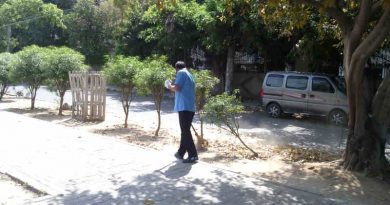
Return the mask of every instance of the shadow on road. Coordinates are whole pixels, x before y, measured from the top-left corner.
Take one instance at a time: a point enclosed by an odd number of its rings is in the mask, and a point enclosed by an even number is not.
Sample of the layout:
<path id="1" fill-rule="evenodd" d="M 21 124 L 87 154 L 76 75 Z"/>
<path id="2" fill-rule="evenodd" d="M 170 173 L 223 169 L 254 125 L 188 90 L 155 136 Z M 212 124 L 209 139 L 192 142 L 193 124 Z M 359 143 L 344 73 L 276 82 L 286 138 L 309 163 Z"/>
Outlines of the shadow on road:
<path id="1" fill-rule="evenodd" d="M 202 176 L 192 177 L 187 175 L 192 166 L 188 165 L 175 165 L 174 163 L 173 168 L 167 168 L 170 170 L 163 173 L 159 171 L 147 174 L 142 174 L 134 179 L 130 184 L 125 184 L 116 189 L 115 194 L 107 192 L 92 193 L 88 191 L 75 191 L 64 196 L 55 198 L 56 203 L 67 205 L 74 204 L 161 204 L 165 205 L 172 204 L 224 204 L 228 205 L 243 204 L 338 204 L 336 201 L 325 198 L 321 195 L 276 184 L 262 181 L 254 181 L 244 176 L 233 174 L 219 170 L 213 170 L 210 174 L 216 177 L 208 178 L 202 178 Z M 121 180 L 112 178 L 112 182 Z"/>

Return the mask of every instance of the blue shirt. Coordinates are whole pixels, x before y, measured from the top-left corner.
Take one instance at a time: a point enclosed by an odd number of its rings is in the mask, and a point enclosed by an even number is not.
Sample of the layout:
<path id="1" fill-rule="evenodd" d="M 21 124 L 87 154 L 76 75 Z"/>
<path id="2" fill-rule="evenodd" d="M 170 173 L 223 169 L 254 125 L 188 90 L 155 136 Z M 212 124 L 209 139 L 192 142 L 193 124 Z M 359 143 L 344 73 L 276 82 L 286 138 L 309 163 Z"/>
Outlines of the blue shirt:
<path id="1" fill-rule="evenodd" d="M 174 111 L 178 112 L 181 111 L 190 111 L 195 112 L 195 82 L 192 76 L 186 68 L 183 68 L 176 73 L 176 76 L 175 85 L 178 85 L 180 88 L 180 90 L 175 92 L 175 102 Z"/>

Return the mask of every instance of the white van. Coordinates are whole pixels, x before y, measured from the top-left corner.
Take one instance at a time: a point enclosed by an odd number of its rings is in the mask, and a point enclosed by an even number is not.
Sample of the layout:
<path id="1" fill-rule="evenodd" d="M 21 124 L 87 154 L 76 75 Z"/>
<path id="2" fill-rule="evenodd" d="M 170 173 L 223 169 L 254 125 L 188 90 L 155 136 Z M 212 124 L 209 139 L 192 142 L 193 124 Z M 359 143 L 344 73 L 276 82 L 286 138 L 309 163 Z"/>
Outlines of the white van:
<path id="1" fill-rule="evenodd" d="M 345 125 L 347 122 L 348 107 L 347 98 L 345 91 L 344 81 L 338 78 L 329 76 L 324 74 L 291 72 L 274 71 L 267 73 L 264 79 L 260 95 L 262 99 L 262 105 L 270 117 L 278 117 L 285 113 L 299 113 L 313 115 L 327 116 L 329 122 L 336 125 Z"/>

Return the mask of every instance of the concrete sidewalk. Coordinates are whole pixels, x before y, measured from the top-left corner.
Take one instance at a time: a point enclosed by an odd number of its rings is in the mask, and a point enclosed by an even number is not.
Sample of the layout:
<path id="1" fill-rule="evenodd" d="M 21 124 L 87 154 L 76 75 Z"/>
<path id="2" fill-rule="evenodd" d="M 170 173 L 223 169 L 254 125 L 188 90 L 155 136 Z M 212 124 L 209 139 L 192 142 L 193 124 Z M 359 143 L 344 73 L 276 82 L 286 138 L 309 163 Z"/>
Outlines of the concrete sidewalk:
<path id="1" fill-rule="evenodd" d="M 165 153 L 141 148 L 111 138 L 93 134 L 8 112 L 0 111 L 0 171 L 11 175 L 41 191 L 48 193 L 47 196 L 25 203 L 29 204 L 135 204 L 162 204 L 166 205 L 187 204 L 229 204 L 233 205 L 246 204 L 351 204 L 345 201 L 327 198 L 320 195 L 270 182 L 252 178 L 225 170 L 213 167 L 209 164 L 200 162 L 193 165 L 184 164 L 173 157 L 173 153 Z"/>

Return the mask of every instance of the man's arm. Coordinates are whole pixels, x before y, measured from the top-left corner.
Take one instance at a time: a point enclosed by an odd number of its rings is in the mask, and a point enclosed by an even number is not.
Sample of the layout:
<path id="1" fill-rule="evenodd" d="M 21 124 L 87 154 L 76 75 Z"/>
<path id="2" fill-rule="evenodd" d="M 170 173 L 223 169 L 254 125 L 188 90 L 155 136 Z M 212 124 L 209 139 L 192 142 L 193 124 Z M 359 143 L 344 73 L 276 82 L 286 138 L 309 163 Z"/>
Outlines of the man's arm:
<path id="1" fill-rule="evenodd" d="M 180 91 L 181 89 L 182 88 L 178 85 L 176 84 L 172 84 L 170 85 L 169 85 L 168 89 L 174 92 Z"/>
<path id="2" fill-rule="evenodd" d="M 174 92 L 179 92 L 181 90 L 181 86 L 184 84 L 185 78 L 184 73 L 179 71 L 178 73 L 177 71 L 175 82 L 174 84 L 169 85 L 168 89 Z"/>

